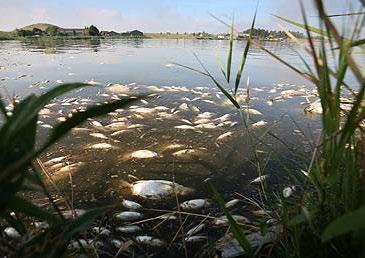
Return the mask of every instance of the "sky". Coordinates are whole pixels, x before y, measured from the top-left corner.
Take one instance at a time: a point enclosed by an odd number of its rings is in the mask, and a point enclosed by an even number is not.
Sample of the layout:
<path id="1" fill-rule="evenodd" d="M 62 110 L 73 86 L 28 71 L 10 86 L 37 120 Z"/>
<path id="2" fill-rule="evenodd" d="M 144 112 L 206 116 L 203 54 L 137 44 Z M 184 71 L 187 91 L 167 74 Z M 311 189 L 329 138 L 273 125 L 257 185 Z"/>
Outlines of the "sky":
<path id="1" fill-rule="evenodd" d="M 136 29 L 146 32 L 193 32 L 204 31 L 213 33 L 226 32 L 227 28 L 209 15 L 211 14 L 227 20 L 234 15 L 236 27 L 242 30 L 249 28 L 258 0 L 0 0 L 0 30 L 8 31 L 34 23 L 49 23 L 68 28 L 77 28 L 91 25 L 95 25 L 101 30 L 112 30 L 120 32 Z M 257 21 L 257 27 L 269 29 L 278 29 L 279 20 L 275 18 L 270 14 L 282 15 L 290 19 L 301 20 L 299 0 L 260 0 Z M 325 0 L 328 12 L 332 14 L 353 11 L 359 6 L 359 0 Z M 310 19 L 316 20 L 312 5 L 312 0 L 303 0 Z"/>

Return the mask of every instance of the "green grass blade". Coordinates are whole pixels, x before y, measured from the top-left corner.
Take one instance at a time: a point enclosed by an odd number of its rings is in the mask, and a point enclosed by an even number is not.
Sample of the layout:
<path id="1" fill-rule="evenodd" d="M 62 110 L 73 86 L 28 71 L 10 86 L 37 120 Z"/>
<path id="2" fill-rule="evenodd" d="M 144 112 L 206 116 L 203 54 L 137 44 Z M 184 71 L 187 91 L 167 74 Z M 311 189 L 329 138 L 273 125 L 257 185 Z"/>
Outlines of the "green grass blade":
<path id="1" fill-rule="evenodd" d="M 40 220 L 45 220 L 51 222 L 55 222 L 57 221 L 57 217 L 56 217 L 52 214 L 42 209 L 28 201 L 20 197 L 16 196 L 14 196 L 9 202 L 8 206 L 7 208 L 15 212 L 19 212 L 27 216 L 39 219 Z"/>
<path id="2" fill-rule="evenodd" d="M 242 230 L 225 207 L 224 201 L 223 200 L 220 195 L 212 184 L 210 184 L 210 186 L 213 192 L 214 196 L 220 207 L 224 212 L 229 222 L 230 226 L 230 230 L 234 237 L 239 243 L 242 248 L 247 252 L 248 256 L 249 257 L 253 257 L 253 249 L 250 243 L 246 237 Z"/>
<path id="3" fill-rule="evenodd" d="M 307 29 L 307 27 L 310 31 L 320 35 L 324 37 L 328 37 L 328 33 L 325 31 L 315 27 L 299 23 L 278 15 L 272 15 L 279 19 L 284 21 L 290 24 L 303 29 Z"/>
<path id="4" fill-rule="evenodd" d="M 89 211 L 83 215 L 77 218 L 69 224 L 69 225 L 66 232 L 65 233 L 65 238 L 68 239 L 72 237 L 75 234 L 84 229 L 88 228 L 89 225 L 99 216 L 106 212 L 109 207 L 102 207 L 100 208 L 94 209 Z"/>
<path id="5" fill-rule="evenodd" d="M 234 94 L 236 95 L 240 83 L 244 68 L 247 58 L 251 42 L 253 29 L 254 29 L 257 13 L 258 8 L 256 6 L 256 9 L 251 26 L 250 32 L 249 34 L 249 38 L 246 44 L 245 50 L 244 50 L 240 65 L 237 74 L 235 83 Z"/>
<path id="6" fill-rule="evenodd" d="M 232 103 L 237 109 L 240 109 L 240 105 L 239 104 L 225 88 L 212 76 L 208 70 L 201 61 L 198 56 L 194 53 L 194 55 L 197 60 L 204 70 L 206 74 L 214 83 L 221 91 Z"/>
<path id="7" fill-rule="evenodd" d="M 228 52 L 226 73 L 227 75 L 226 79 L 228 84 L 229 84 L 230 80 L 231 71 L 232 61 L 233 49 L 234 31 L 234 18 L 232 18 L 231 30 L 230 33 L 229 46 L 229 50 Z"/>
<path id="8" fill-rule="evenodd" d="M 352 212 L 346 213 L 346 214 L 342 216 L 337 218 L 328 225 L 322 234 L 321 239 L 325 242 L 337 237 L 348 233 L 365 229 L 365 225 L 364 221 L 365 215 L 365 206 L 363 206 L 363 207 Z"/>
<path id="9" fill-rule="evenodd" d="M 223 75 L 227 82 L 227 76 L 221 61 L 220 57 L 217 55 L 216 56 L 216 60 L 217 64 L 220 68 L 221 71 Z"/>
<path id="10" fill-rule="evenodd" d="M 361 39 L 355 41 L 352 41 L 350 46 L 353 47 L 355 47 L 360 46 L 365 44 L 365 38 Z"/>

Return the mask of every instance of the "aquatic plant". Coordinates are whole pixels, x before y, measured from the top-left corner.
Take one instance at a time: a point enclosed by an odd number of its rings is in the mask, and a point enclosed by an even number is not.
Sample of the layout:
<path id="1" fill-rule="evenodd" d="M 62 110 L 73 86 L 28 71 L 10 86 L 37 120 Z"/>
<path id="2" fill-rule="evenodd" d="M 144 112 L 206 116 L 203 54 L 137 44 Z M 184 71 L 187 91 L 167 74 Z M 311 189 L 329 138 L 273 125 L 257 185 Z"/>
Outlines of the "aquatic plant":
<path id="1" fill-rule="evenodd" d="M 72 237 L 81 230 L 87 227 L 100 215 L 106 211 L 106 207 L 92 210 L 72 220 L 67 220 L 54 200 L 44 181 L 41 166 L 36 162 L 38 157 L 47 149 L 68 133 L 72 128 L 82 123 L 89 118 L 103 115 L 125 106 L 137 98 L 127 98 L 104 104 L 87 108 L 84 112 L 76 112 L 70 117 L 55 125 L 50 134 L 44 141 L 37 139 L 37 125 L 39 112 L 55 98 L 74 90 L 84 87 L 90 87 L 90 85 L 75 83 L 73 84 L 66 84 L 58 86 L 39 96 L 33 94 L 20 101 L 13 101 L 14 107 L 10 115 L 6 107 L 4 100 L 0 97 L 0 112 L 3 121 L 0 130 L 0 218 L 6 221 L 12 228 L 12 235 L 22 239 L 16 249 L 6 247 L 1 248 L 18 257 L 59 257 L 64 254 Z M 48 210 L 37 206 L 30 201 L 26 196 L 29 191 L 40 191 L 46 196 L 52 209 Z M 47 222 L 50 226 L 34 235 L 26 225 L 30 220 L 39 220 Z"/>

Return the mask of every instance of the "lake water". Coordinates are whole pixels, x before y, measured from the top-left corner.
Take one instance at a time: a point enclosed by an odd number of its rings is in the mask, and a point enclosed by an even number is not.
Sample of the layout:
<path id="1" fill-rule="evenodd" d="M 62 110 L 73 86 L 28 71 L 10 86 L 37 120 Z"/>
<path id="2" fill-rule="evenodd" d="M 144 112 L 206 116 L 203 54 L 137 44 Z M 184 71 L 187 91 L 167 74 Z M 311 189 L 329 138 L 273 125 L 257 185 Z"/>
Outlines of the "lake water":
<path id="1" fill-rule="evenodd" d="M 170 180 L 195 190 L 191 195 L 181 197 L 180 201 L 193 198 L 213 198 L 207 182 L 212 182 L 226 201 L 243 195 L 255 198 L 257 188 L 248 183 L 258 176 L 258 172 L 269 175 L 268 186 L 275 192 L 281 192 L 284 186 L 297 184 L 292 176 L 300 173 L 301 168 L 305 170 L 311 154 L 311 144 L 318 135 L 321 127 L 320 116 L 304 114 L 304 108 L 317 98 L 313 95 L 313 86 L 302 78 L 260 50 L 251 48 L 238 96 L 244 108 L 241 115 L 224 97 L 209 78 L 171 64 L 175 62 L 200 69 L 192 53 L 196 53 L 213 75 L 223 82 L 216 60 L 218 55 L 225 64 L 228 41 L 139 39 L 135 40 L 40 41 L 0 41 L 0 93 L 4 99 L 15 95 L 21 97 L 31 93 L 39 94 L 61 83 L 74 82 L 98 82 L 101 86 L 76 91 L 56 100 L 43 111 L 40 117 L 39 128 L 40 142 L 44 139 L 56 123 L 66 118 L 71 112 L 84 109 L 89 105 L 141 94 L 149 95 L 146 99 L 136 101 L 124 110 L 118 110 L 106 116 L 87 121 L 46 152 L 40 159 L 44 162 L 62 156 L 67 157 L 53 164 L 45 163 L 46 169 L 63 194 L 72 202 L 74 208 L 88 208 L 108 204 L 119 204 L 123 198 L 139 200 L 146 208 L 154 208 L 170 210 L 176 209 L 175 199 L 171 198 L 162 202 L 142 200 L 132 196 L 128 184 L 136 180 L 159 179 Z M 267 48 L 292 64 L 301 67 L 301 61 L 293 50 L 301 52 L 296 46 L 286 43 L 268 43 L 263 43 Z M 243 41 L 235 42 L 233 67 L 237 67 L 245 45 Z M 168 241 L 173 238 L 174 229 L 152 233 Z M 133 158 L 133 151 L 148 150 L 153 157 L 144 159 Z M 235 210 L 237 214 L 248 216 L 251 208 L 245 205 Z M 249 75 L 250 98 L 248 107 L 245 87 Z M 282 93 L 289 90 L 295 90 L 294 97 Z M 217 206 L 213 206 L 210 214 L 219 214 Z M 34 200 L 41 202 L 41 197 L 35 194 Z M 248 108 L 253 110 L 247 119 Z M 248 123 L 248 130 L 243 122 Z M 309 57 L 302 53 L 305 59 Z"/>
<path id="2" fill-rule="evenodd" d="M 40 93 L 62 82 L 81 82 L 91 80 L 100 83 L 104 87 L 91 90 L 78 91 L 67 96 L 88 99 L 88 103 L 81 101 L 62 106 L 62 98 L 41 117 L 43 124 L 39 129 L 40 135 L 46 135 L 49 129 L 47 124 L 54 125 L 59 117 L 66 116 L 69 111 L 91 103 L 110 100 L 114 93 L 107 90 L 106 85 L 113 83 L 128 85 L 128 95 L 143 93 L 158 93 L 144 102 L 137 101 L 134 106 L 150 108 L 161 106 L 169 109 L 137 111 L 129 109 L 97 119 L 104 126 L 116 121 L 126 122 L 128 128 L 106 129 L 93 126 L 88 122 L 83 126 L 88 129 L 73 132 L 44 155 L 43 161 L 59 156 L 70 155 L 64 165 L 82 162 L 80 168 L 72 174 L 74 197 L 82 206 L 95 205 L 87 201 L 108 203 L 127 195 L 120 187 L 122 181 L 133 181 L 132 176 L 141 179 L 175 179 L 178 183 L 194 188 L 196 197 L 210 197 L 210 192 L 203 180 L 210 178 L 219 182 L 217 186 L 227 199 L 234 196 L 235 191 L 243 191 L 248 182 L 257 176 L 255 152 L 252 146 L 256 146 L 256 154 L 265 174 L 277 173 L 272 182 L 280 182 L 280 177 L 287 178 L 285 170 L 295 173 L 304 168 L 305 162 L 309 157 L 309 143 L 320 127 L 319 116 L 306 116 L 303 111 L 307 96 L 312 88 L 308 82 L 260 50 L 251 48 L 241 87 L 245 88 L 246 80 L 250 76 L 250 106 L 263 115 L 250 115 L 251 123 L 264 120 L 268 125 L 246 131 L 239 114 L 212 83 L 209 78 L 170 64 L 173 62 L 200 68 L 192 53 L 196 53 L 210 71 L 223 82 L 216 60 L 219 56 L 225 63 L 228 41 L 140 39 L 136 40 L 41 41 L 3 41 L 0 45 L 1 66 L 0 75 L 0 88 L 2 96 L 22 96 L 32 93 Z M 300 51 L 295 45 L 279 43 L 263 43 L 266 47 L 294 65 L 301 66 L 301 62 L 293 50 Z M 124 158 L 129 153 L 143 148 L 158 153 L 156 158 L 140 160 Z M 60 174 L 52 170 L 63 191 L 70 191 L 69 173 Z M 240 41 L 235 44 L 233 67 L 237 67 L 246 42 Z M 280 99 L 280 93 L 285 90 L 301 90 L 304 95 Z M 197 154 L 178 157 L 172 153 L 192 148 Z M 198 125 L 200 118 L 201 130 L 177 129 L 180 125 Z M 98 143 L 112 144 L 112 149 L 94 149 L 89 147 Z M 250 133 L 263 138 L 261 143 L 251 139 Z M 227 132 L 232 133 L 220 142 L 217 138 Z M 93 133 L 103 134 L 107 139 L 96 138 Z M 122 129 L 128 132 L 110 135 Z M 269 136 L 268 131 L 276 136 Z"/>

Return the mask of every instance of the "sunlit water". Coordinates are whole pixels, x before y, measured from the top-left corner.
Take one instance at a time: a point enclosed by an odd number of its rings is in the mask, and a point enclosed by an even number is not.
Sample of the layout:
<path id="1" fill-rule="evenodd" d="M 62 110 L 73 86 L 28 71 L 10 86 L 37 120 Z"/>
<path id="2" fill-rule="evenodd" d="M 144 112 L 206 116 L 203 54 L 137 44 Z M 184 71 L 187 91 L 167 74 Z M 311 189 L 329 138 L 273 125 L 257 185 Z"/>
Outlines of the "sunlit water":
<path id="1" fill-rule="evenodd" d="M 223 82 L 217 63 L 217 57 L 226 63 L 227 41 L 141 39 L 137 40 L 48 41 L 4 41 L 0 43 L 0 91 L 3 97 L 41 93 L 60 83 L 77 82 L 92 80 L 101 84 L 101 88 L 82 90 L 66 96 L 85 100 L 73 102 L 69 105 L 61 105 L 62 97 L 40 118 L 43 123 L 39 128 L 39 135 L 44 136 L 50 129 L 43 124 L 54 125 L 59 117 L 65 117 L 70 111 L 98 102 L 111 100 L 117 95 L 105 88 L 110 83 L 128 84 L 126 95 L 144 94 L 156 94 L 142 102 L 138 101 L 130 105 L 148 108 L 162 106 L 168 109 L 137 113 L 133 107 L 96 119 L 105 126 L 117 120 L 127 123 L 123 128 L 107 129 L 93 126 L 90 121 L 81 126 L 87 129 L 74 131 L 42 156 L 42 162 L 60 156 L 69 155 L 64 165 L 82 162 L 72 173 L 59 173 L 55 170 L 50 169 L 53 178 L 63 191 L 70 195 L 72 187 L 75 206 L 86 207 L 109 203 L 118 203 L 121 198 L 130 198 L 124 181 L 131 182 L 136 179 L 167 179 L 195 189 L 194 197 L 211 198 L 211 192 L 206 181 L 212 181 L 227 200 L 248 189 L 247 184 L 257 176 L 257 159 L 263 174 L 271 174 L 272 185 L 286 184 L 291 173 L 299 173 L 310 157 L 310 143 L 316 136 L 320 127 L 320 116 L 306 116 L 303 111 L 307 103 L 306 97 L 313 88 L 307 81 L 258 49 L 253 48 L 250 53 L 241 84 L 240 95 L 246 94 L 246 81 L 249 76 L 250 92 L 250 108 L 260 111 L 263 115 L 250 115 L 249 124 L 262 120 L 269 122 L 265 126 L 246 130 L 241 116 L 208 78 L 170 63 L 174 62 L 202 69 L 192 53 L 196 53 L 209 70 Z M 264 43 L 266 47 L 293 65 L 302 67 L 302 63 L 293 50 L 300 51 L 295 45 L 279 43 Z M 204 124 L 212 124 L 217 127 L 185 130 L 174 128 L 181 125 L 196 125 L 204 112 L 212 112 Z M 140 160 L 128 158 L 129 153 L 142 149 L 154 151 L 158 156 L 153 158 Z M 246 42 L 240 41 L 235 44 L 233 66 L 237 68 Z M 303 96 L 279 99 L 281 91 L 290 89 L 302 90 Z M 182 149 L 193 149 L 196 154 L 179 157 L 172 154 Z M 112 145 L 111 149 L 92 149 L 92 144 L 105 143 Z M 218 136 L 231 131 L 231 136 L 219 142 Z M 102 133 L 107 139 L 92 137 L 91 133 Z M 218 118 L 228 113 L 230 118 L 222 122 Z M 119 134 L 112 134 L 121 130 L 126 131 Z M 235 68 L 231 75 L 237 74 Z M 254 137 L 260 137 L 260 142 Z"/>

